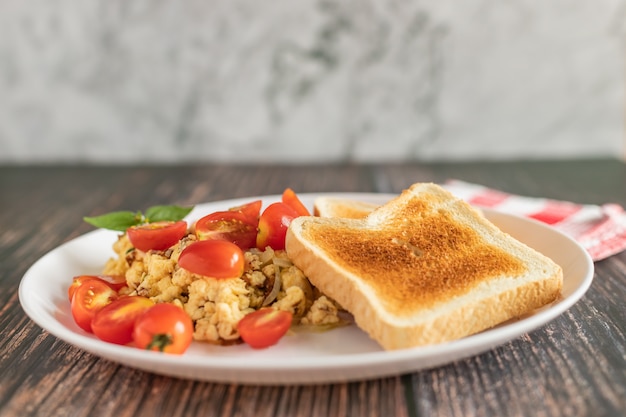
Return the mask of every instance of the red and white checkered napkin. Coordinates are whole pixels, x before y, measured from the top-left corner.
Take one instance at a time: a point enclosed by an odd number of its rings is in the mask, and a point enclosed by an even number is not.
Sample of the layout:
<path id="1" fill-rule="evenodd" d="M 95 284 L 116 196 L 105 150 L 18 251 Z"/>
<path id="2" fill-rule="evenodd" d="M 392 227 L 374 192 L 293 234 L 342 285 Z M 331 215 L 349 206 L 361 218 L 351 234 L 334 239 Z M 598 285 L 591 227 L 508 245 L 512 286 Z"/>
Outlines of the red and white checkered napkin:
<path id="1" fill-rule="evenodd" d="M 485 207 L 504 212 L 532 218 L 548 224 L 573 238 L 587 249 L 593 260 L 597 261 L 626 250 L 626 213 L 622 207 L 616 204 L 594 205 L 578 204 L 570 202 L 541 198 L 525 197 L 506 193 L 479 185 L 457 180 L 449 180 L 443 186 L 458 197 L 478 207 Z"/>

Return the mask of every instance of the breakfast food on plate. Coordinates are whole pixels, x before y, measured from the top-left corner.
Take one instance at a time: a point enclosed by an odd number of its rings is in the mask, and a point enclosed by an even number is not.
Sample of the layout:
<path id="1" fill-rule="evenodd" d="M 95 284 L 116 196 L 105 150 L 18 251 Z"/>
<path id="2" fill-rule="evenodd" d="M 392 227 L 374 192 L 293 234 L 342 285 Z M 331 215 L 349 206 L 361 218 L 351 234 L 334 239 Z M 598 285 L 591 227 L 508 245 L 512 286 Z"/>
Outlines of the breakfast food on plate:
<path id="1" fill-rule="evenodd" d="M 167 251 L 150 251 L 143 253 L 134 251 L 126 235 L 122 235 L 113 247 L 118 256 L 109 259 L 102 274 L 111 275 L 121 274 L 126 277 L 129 293 L 146 297 L 157 303 L 164 302 L 173 303 L 183 308 L 195 322 L 194 340 L 223 344 L 236 341 L 240 338 L 237 324 L 245 315 L 262 307 L 269 306 L 279 310 L 288 311 L 293 314 L 295 323 L 322 325 L 338 323 L 337 308 L 333 302 L 314 289 L 304 275 L 287 257 L 285 251 L 276 251 L 269 247 L 262 251 L 253 247 L 244 252 L 246 267 L 241 276 L 224 279 L 201 276 L 178 266 L 178 261 L 181 251 L 197 238 L 191 233 Z"/>
<path id="2" fill-rule="evenodd" d="M 349 199 L 330 196 L 322 196 L 315 199 L 313 212 L 314 216 L 325 217 L 354 218 L 355 219 L 365 217 L 379 205 Z"/>
<path id="3" fill-rule="evenodd" d="M 554 262 L 499 230 L 475 209 L 435 184 L 417 184 L 382 206 L 330 196 L 316 198 L 312 216 L 293 191 L 286 188 L 281 200 L 263 208 L 261 199 L 206 215 L 188 224 L 185 219 L 192 207 L 154 206 L 145 212 L 116 212 L 84 219 L 93 225 L 121 232 L 113 245 L 114 255 L 107 261 L 100 276 L 86 275 L 75 277 L 67 289 L 75 324 L 104 341 L 182 354 L 193 340 L 225 345 L 244 342 L 256 349 L 275 345 L 291 328 L 304 326 L 324 330 L 346 324 L 340 313 L 347 311 L 353 315 L 355 323 L 387 350 L 439 343 L 467 336 L 529 312 L 556 299 L 562 286 L 562 270 Z M 158 333 L 173 334 L 174 329 L 183 329 L 171 340 Z"/>
<path id="4" fill-rule="evenodd" d="M 337 302 L 354 316 L 356 324 L 387 350 L 427 345 L 449 341 L 476 333 L 532 311 L 557 299 L 562 287 L 562 270 L 559 265 L 500 230 L 469 205 L 436 184 L 416 183 L 397 197 L 360 219 L 309 217 L 294 218 L 286 235 L 286 254 L 316 288 Z"/>
<path id="5" fill-rule="evenodd" d="M 346 324 L 339 316 L 339 305 L 315 288 L 287 256 L 283 246 L 289 222 L 295 217 L 311 215 L 292 189 L 286 189 L 280 201 L 269 204 L 263 211 L 261 199 L 222 211 L 212 212 L 189 224 L 183 219 L 192 209 L 174 206 L 157 206 L 149 208 L 146 212 L 116 212 L 84 219 L 92 225 L 122 232 L 112 247 L 116 254 L 107 261 L 100 276 L 87 275 L 75 277 L 68 290 L 72 313 L 77 325 L 87 332 L 92 332 L 101 340 L 127 345 L 132 338 L 135 346 L 146 345 L 165 351 L 173 347 L 162 345 L 163 337 L 152 344 L 136 340 L 132 324 L 155 306 L 165 304 L 175 306 L 191 320 L 190 330 L 178 338 L 226 345 L 244 342 L 255 348 L 268 347 L 277 342 L 293 326 L 323 330 Z M 157 326 L 174 326 L 162 312 L 156 312 L 150 324 Z M 178 346 L 175 350 L 179 354 L 187 348 Z"/>

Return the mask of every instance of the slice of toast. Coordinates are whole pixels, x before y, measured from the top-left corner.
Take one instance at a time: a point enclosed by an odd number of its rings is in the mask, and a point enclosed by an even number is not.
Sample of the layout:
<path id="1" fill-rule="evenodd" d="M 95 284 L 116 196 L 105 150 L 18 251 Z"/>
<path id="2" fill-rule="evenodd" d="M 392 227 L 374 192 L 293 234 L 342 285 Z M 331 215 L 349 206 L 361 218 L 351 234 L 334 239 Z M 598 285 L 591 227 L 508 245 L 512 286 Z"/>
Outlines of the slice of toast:
<path id="1" fill-rule="evenodd" d="M 320 217 L 334 217 L 358 219 L 365 217 L 371 213 L 375 209 L 380 206 L 375 204 L 336 197 L 322 196 L 315 199 L 313 214 Z"/>
<path id="2" fill-rule="evenodd" d="M 363 218 L 370 214 L 375 209 L 379 207 L 379 205 L 371 203 L 343 198 L 324 196 L 319 196 L 314 201 L 314 208 L 313 215 L 321 217 L 335 217 L 355 219 Z M 474 208 L 479 214 L 483 215 L 482 209 L 475 207 Z"/>
<path id="3" fill-rule="evenodd" d="M 361 219 L 302 217 L 293 220 L 287 232 L 286 249 L 290 258 L 319 290 L 335 300 L 354 316 L 356 324 L 387 350 L 413 347 L 440 343 L 468 336 L 527 313 L 557 299 L 562 287 L 562 268 L 550 259 L 501 231 L 469 205 L 436 184 L 418 183 Z"/>

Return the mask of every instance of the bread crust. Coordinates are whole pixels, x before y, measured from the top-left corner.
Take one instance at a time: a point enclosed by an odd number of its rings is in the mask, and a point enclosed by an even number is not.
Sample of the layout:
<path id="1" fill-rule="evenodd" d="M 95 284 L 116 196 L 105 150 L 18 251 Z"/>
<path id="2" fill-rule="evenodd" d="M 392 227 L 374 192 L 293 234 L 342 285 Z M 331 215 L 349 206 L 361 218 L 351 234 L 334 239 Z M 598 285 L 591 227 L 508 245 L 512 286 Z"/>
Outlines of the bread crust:
<path id="1" fill-rule="evenodd" d="M 473 334 L 529 312 L 555 300 L 559 296 L 562 285 L 562 270 L 553 261 L 504 233 L 468 205 L 437 185 L 418 183 L 362 219 L 338 219 L 307 217 L 295 219 L 288 230 L 286 244 L 288 255 L 316 287 L 335 300 L 354 316 L 356 323 L 385 349 L 399 349 L 445 342 Z"/>
<path id="2" fill-rule="evenodd" d="M 379 205 L 369 203 L 334 197 L 329 197 L 323 196 L 317 198 L 314 202 L 314 206 L 313 215 L 321 217 L 353 218 L 354 219 L 363 218 L 370 214 Z"/>

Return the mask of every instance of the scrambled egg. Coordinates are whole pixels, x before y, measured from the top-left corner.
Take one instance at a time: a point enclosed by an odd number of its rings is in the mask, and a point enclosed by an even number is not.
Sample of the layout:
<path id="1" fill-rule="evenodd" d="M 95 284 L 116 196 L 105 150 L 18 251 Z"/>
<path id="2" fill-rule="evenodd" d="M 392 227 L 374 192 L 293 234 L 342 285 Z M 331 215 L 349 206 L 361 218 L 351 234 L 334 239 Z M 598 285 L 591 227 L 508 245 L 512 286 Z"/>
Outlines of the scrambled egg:
<path id="1" fill-rule="evenodd" d="M 194 321 L 194 340 L 223 344 L 232 343 L 239 341 L 237 324 L 246 314 L 266 306 L 293 313 L 293 324 L 299 324 L 316 326 L 336 324 L 340 322 L 337 304 L 314 288 L 300 270 L 292 264 L 284 251 L 275 251 L 268 247 L 265 251 L 254 249 L 245 252 L 246 268 L 242 277 L 227 279 L 219 279 L 197 275 L 179 267 L 177 261 L 182 250 L 196 239 L 195 235 L 189 234 L 168 250 L 143 252 L 134 249 L 126 235 L 121 235 L 112 247 L 118 257 L 109 259 L 102 273 L 113 275 L 125 275 L 129 294 L 145 296 L 156 302 L 168 302 L 181 306 Z"/>

